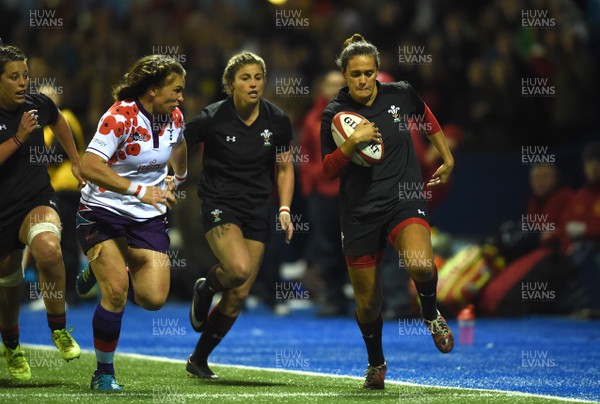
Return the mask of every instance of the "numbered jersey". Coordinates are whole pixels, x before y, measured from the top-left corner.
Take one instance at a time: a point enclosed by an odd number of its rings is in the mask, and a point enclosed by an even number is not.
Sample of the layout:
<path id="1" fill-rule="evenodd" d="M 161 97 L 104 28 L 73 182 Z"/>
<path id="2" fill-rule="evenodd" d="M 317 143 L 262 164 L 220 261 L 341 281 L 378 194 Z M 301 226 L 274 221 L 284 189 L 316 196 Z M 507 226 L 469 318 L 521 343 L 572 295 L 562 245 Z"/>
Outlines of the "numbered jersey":
<path id="1" fill-rule="evenodd" d="M 96 132 L 86 151 L 100 156 L 118 175 L 146 186 L 157 186 L 164 189 L 172 147 L 183 141 L 183 115 L 177 107 L 170 115 L 148 113 L 138 101 L 118 101 L 101 118 Z M 81 202 L 88 205 L 98 206 L 135 220 L 142 221 L 162 214 L 151 205 L 141 203 L 137 197 L 113 192 L 88 182 L 82 191 Z M 165 212 L 166 207 L 162 206 Z"/>

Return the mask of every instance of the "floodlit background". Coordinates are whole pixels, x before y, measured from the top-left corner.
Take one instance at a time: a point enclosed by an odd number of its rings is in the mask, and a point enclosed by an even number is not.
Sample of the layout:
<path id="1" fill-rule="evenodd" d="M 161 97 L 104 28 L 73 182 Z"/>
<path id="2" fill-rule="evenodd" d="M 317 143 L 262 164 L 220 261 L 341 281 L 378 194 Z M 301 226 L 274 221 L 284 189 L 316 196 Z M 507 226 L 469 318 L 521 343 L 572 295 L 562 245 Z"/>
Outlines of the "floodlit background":
<path id="1" fill-rule="evenodd" d="M 241 50 L 252 50 L 264 58 L 267 65 L 267 97 L 288 112 L 293 124 L 297 179 L 301 176 L 305 160 L 299 137 L 304 118 L 319 94 L 317 86 L 323 75 L 334 68 L 343 40 L 358 31 L 379 48 L 382 58 L 382 80 L 407 80 L 415 87 L 455 144 L 456 166 L 452 182 L 433 207 L 433 225 L 446 236 L 445 259 L 458 250 L 461 242 L 482 240 L 498 231 L 500 224 L 510 220 L 518 222 L 527 214 L 530 162 L 545 161 L 561 170 L 563 183 L 576 189 L 584 183 L 581 155 L 584 145 L 599 137 L 595 119 L 598 109 L 598 64 L 600 53 L 600 6 L 598 1 L 433 1 L 372 1 L 160 0 L 121 1 L 117 0 L 3 0 L 0 6 L 0 36 L 4 43 L 19 46 L 29 58 L 32 91 L 44 90 L 60 97 L 61 108 L 72 111 L 79 121 L 86 144 L 94 133 L 99 117 L 111 106 L 111 88 L 139 56 L 155 53 L 168 54 L 178 59 L 187 70 L 183 110 L 188 121 L 205 106 L 223 98 L 221 75 L 228 57 Z M 173 297 L 188 298 L 192 281 L 215 263 L 204 241 L 194 183 L 202 168 L 199 148 L 190 149 L 190 179 L 182 193 L 182 201 L 173 213 L 172 241 L 174 268 Z M 308 256 L 312 225 L 298 179 L 293 207 L 300 224 L 292 247 L 284 246 L 273 222 L 272 245 L 267 255 L 268 274 L 264 293 L 274 297 L 275 282 L 300 276 L 312 265 Z M 318 268 L 307 284 L 318 290 Z M 288 270 L 291 275 L 272 273 Z"/>

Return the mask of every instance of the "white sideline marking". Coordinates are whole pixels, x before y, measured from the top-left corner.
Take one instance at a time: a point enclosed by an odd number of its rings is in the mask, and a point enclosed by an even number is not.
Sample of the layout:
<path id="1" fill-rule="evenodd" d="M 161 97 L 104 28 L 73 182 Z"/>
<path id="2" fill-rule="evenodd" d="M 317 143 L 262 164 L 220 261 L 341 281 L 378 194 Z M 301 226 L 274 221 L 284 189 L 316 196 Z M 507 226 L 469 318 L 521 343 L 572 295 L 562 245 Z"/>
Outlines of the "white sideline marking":
<path id="1" fill-rule="evenodd" d="M 481 393 L 488 393 L 482 396 L 493 396 L 491 393 L 501 393 L 509 397 L 530 397 L 579 403 L 599 403 L 594 401 L 580 399 L 504 390 L 468 388 L 449 386 L 432 385 L 390 380 L 385 380 L 386 384 L 422 387 L 429 387 L 450 390 L 466 390 L 477 394 L 472 395 L 482 397 Z M 208 397 L 245 397 L 249 398 L 262 397 L 295 397 L 299 396 L 308 397 L 334 397 L 359 396 L 364 397 L 364 394 L 350 392 L 341 394 L 333 393 L 271 393 L 266 391 L 263 393 L 195 393 L 173 394 L 183 397 L 203 398 Z M 258 370 L 281 373 L 288 373 L 300 375 L 360 380 L 363 381 L 364 377 L 331 374 L 275 368 L 269 368 L 241 365 L 219 364 L 210 362 L 212 364 L 221 367 L 238 369 L 253 370 Z M 187 361 L 164 357 L 154 356 L 132 353 L 116 353 L 117 356 L 122 356 L 159 362 L 174 363 L 184 365 Z M 71 394 L 67 393 L 49 394 L 37 393 L 33 396 L 40 397 L 53 397 L 62 396 L 66 397 L 77 396 L 81 396 L 80 392 Z M 24 346 L 39 349 L 45 349 L 52 350 L 57 349 L 53 346 L 32 344 L 24 344 Z M 131 396 L 152 396 L 152 394 L 141 394 L 117 393 Z M 12 393 L 7 394 L 0 393 L 0 397 L 16 397 L 19 396 Z M 93 350 L 82 349 L 81 351 L 85 353 L 95 354 Z"/>

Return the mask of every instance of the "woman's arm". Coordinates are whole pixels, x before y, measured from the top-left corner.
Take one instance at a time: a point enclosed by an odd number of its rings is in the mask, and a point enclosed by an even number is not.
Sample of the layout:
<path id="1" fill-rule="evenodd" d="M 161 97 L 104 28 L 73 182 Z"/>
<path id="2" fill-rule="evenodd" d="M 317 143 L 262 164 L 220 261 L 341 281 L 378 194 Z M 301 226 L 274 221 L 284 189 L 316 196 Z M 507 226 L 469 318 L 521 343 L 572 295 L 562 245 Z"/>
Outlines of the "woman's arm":
<path id="1" fill-rule="evenodd" d="M 279 217 L 280 222 L 285 234 L 285 241 L 289 244 L 293 235 L 293 225 L 291 219 L 290 206 L 292 201 L 294 188 L 294 169 L 291 151 L 288 150 L 277 154 L 277 180 L 280 204 Z"/>

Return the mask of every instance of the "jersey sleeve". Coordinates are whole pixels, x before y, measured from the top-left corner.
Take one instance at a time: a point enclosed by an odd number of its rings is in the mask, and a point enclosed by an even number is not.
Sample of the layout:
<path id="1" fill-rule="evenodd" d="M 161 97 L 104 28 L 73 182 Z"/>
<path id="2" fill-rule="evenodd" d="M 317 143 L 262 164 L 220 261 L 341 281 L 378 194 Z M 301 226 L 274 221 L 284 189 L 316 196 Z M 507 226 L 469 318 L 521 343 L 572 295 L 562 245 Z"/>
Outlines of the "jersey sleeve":
<path id="1" fill-rule="evenodd" d="M 45 94 L 39 93 L 38 95 L 40 103 L 43 108 L 47 109 L 48 113 L 48 120 L 47 125 L 55 125 L 58 121 L 59 111 L 57 107 L 53 101 L 47 96 Z"/>
<path id="2" fill-rule="evenodd" d="M 410 103 L 413 107 L 412 118 L 412 122 L 417 123 L 423 123 L 423 125 L 415 125 L 418 127 L 422 127 L 426 129 L 419 131 L 423 134 L 429 136 L 439 132 L 441 128 L 435 116 L 416 91 L 408 82 L 400 82 L 400 84 L 407 89 L 410 99 Z"/>
<path id="3" fill-rule="evenodd" d="M 107 111 L 102 117 L 99 122 L 97 130 L 87 148 L 86 152 L 92 153 L 98 155 L 106 161 L 110 160 L 117 150 L 118 147 L 121 142 L 125 141 L 125 118 L 119 114 L 114 114 L 110 111 Z"/>
<path id="4" fill-rule="evenodd" d="M 275 145 L 280 147 L 277 148 L 278 152 L 284 152 L 289 150 L 290 143 L 293 137 L 292 130 L 291 122 L 288 116 L 284 114 L 278 115 L 278 120 L 277 131 L 275 135 Z"/>
<path id="5" fill-rule="evenodd" d="M 198 143 L 204 142 L 206 138 L 207 133 L 210 123 L 210 117 L 208 109 L 204 108 L 196 117 L 189 122 L 185 124 L 184 135 L 188 146 L 192 146 Z"/>

